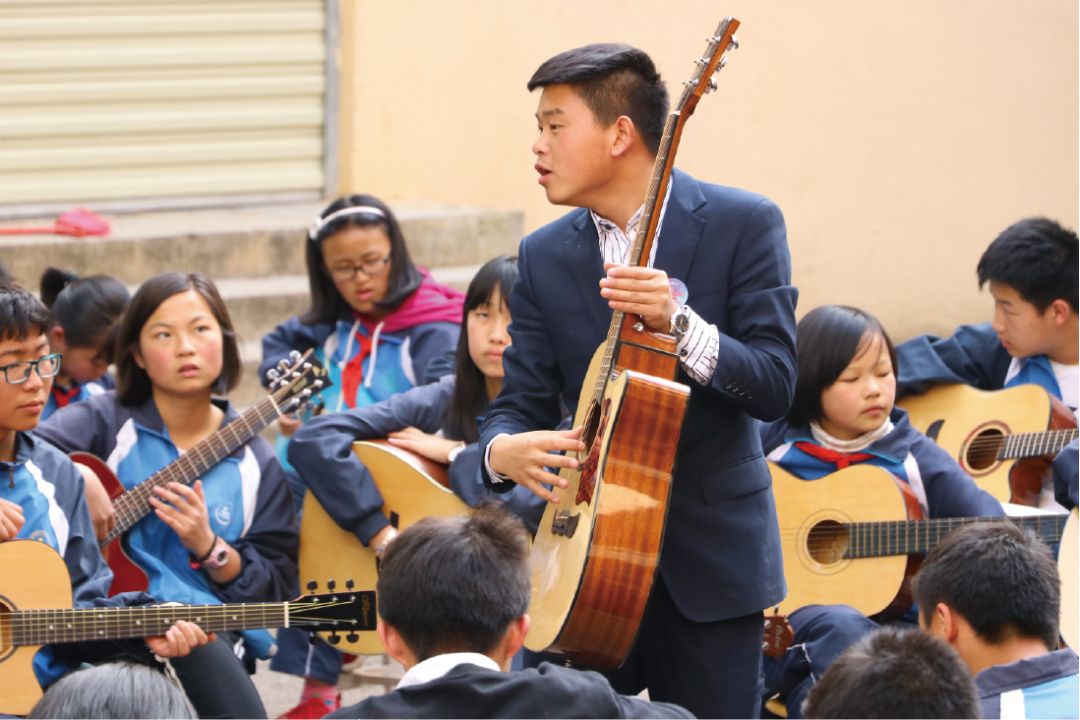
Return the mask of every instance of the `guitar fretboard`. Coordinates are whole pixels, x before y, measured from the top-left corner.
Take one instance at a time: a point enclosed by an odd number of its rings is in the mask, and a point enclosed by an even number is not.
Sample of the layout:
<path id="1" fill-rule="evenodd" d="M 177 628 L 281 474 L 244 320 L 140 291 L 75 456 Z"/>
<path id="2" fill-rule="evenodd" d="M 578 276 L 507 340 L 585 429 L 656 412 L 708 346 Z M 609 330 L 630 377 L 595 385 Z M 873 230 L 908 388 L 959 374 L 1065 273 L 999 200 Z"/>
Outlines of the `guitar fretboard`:
<path id="1" fill-rule="evenodd" d="M 0 615 L 0 632 L 7 638 L 10 631 L 11 644 L 16 646 L 112 639 L 137 638 L 164 634 L 178 619 L 196 622 L 206 632 L 216 631 L 286 627 L 290 602 L 223 605 L 173 606 L 156 606 L 127 608 L 55 609 L 23 610 Z"/>
<path id="2" fill-rule="evenodd" d="M 1007 436 L 1001 450 L 998 454 L 998 459 L 1016 459 L 1054 455 L 1079 436 L 1076 428 L 1065 429 L 1028 433 L 1018 433 Z"/>
<path id="3" fill-rule="evenodd" d="M 175 460 L 130 490 L 117 497 L 113 502 L 116 524 L 100 544 L 104 545 L 119 537 L 147 514 L 151 508 L 148 501 L 153 495 L 153 490 L 170 482 L 190 484 L 236 449 L 251 439 L 278 416 L 278 406 L 272 394 L 258 402 L 237 418 L 187 450 Z"/>
<path id="4" fill-rule="evenodd" d="M 850 559 L 902 555 L 925 555 L 953 530 L 974 522 L 1006 519 L 1033 530 L 1046 543 L 1059 543 L 1068 515 L 1063 514 L 1055 515 L 1040 515 L 1015 518 L 947 518 L 922 521 L 892 521 L 853 523 L 841 525 L 848 537 L 848 547 L 843 556 Z"/>

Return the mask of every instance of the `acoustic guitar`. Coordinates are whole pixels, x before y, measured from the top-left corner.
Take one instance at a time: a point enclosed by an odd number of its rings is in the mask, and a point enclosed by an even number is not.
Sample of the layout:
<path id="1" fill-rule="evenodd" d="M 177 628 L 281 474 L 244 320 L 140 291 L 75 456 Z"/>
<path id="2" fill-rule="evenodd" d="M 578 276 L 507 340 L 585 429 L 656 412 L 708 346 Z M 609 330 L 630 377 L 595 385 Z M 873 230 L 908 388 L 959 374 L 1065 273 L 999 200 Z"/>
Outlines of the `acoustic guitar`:
<path id="1" fill-rule="evenodd" d="M 529 612 L 533 622 L 525 644 L 530 650 L 552 652 L 592 668 L 607 669 L 620 665 L 632 646 L 653 585 L 665 526 L 675 456 L 689 395 L 688 386 L 674 382 L 678 368 L 675 337 L 649 331 L 640 319 L 614 311 L 606 340 L 591 360 L 579 398 L 574 427 L 584 427 L 581 438 L 587 449 L 578 470 L 562 469 L 560 475 L 568 481 L 558 503 L 548 504 L 535 537 L 531 554 L 532 597 Z M 647 265 L 683 128 L 701 96 L 716 87 L 712 75 L 726 64 L 727 50 L 737 48 L 734 33 L 740 22 L 727 17 L 719 24 L 673 112 L 667 118 L 645 202 L 640 229 L 632 244 L 628 265 Z"/>
<path id="2" fill-rule="evenodd" d="M 69 454 L 73 461 L 87 467 L 98 476 L 112 502 L 115 513 L 115 526 L 100 543 L 102 552 L 114 574 L 110 594 L 133 590 L 142 591 L 147 589 L 148 577 L 129 556 L 121 541 L 122 535 L 153 510 L 149 502 L 154 489 L 173 481 L 190 485 L 204 473 L 250 440 L 281 415 L 294 412 L 312 397 L 331 384 L 325 369 L 309 351 L 302 356 L 294 351 L 291 367 L 286 360 L 272 374 L 271 393 L 235 419 L 199 442 L 145 480 L 128 491 L 116 476 L 113 467 L 91 453 L 77 452 Z"/>
<path id="3" fill-rule="evenodd" d="M 810 604 L 848 604 L 867 616 L 893 616 L 903 614 L 912 603 L 909 581 L 926 554 L 949 533 L 962 526 L 979 521 L 1007 519 L 1031 529 L 1048 544 L 1061 541 L 1067 514 L 1037 515 L 1012 518 L 964 518 L 924 519 L 920 505 L 907 485 L 882 468 L 865 464 L 853 465 L 816 480 L 805 481 L 770 463 L 778 516 L 788 594 L 776 610 L 785 615 Z"/>
<path id="4" fill-rule="evenodd" d="M 178 605 L 119 608 L 71 608 L 72 588 L 66 564 L 50 545 L 30 540 L 0 541 L 0 714 L 27 714 L 42 694 L 32 667 L 33 657 L 42 645 L 96 640 L 138 638 L 162 634 L 178 620 L 193 621 L 207 632 L 216 631 L 287 627 L 344 632 L 351 635 L 376 629 L 376 600 L 374 591 L 352 591 L 302 597 L 290 602 L 245 603 L 216 605 Z"/>
<path id="5" fill-rule="evenodd" d="M 982 391 L 960 384 L 935 386 L 923 394 L 904 397 L 898 404 L 908 412 L 912 425 L 948 451 L 979 486 L 1001 501 L 1033 506 L 1037 504 L 1043 477 L 1056 454 L 1077 436 L 1076 420 L 1069 409 L 1039 385 L 1022 385 L 995 391 Z"/>
<path id="6" fill-rule="evenodd" d="M 384 440 L 355 442 L 352 447 L 355 453 L 368 470 L 384 501 L 382 510 L 392 526 L 401 530 L 428 516 L 460 516 L 470 512 L 470 508 L 453 493 L 449 486 L 445 466 L 395 446 Z M 300 530 L 299 575 L 302 581 L 307 578 L 350 578 L 360 587 L 375 587 L 378 576 L 378 562 L 372 549 L 362 544 L 356 535 L 340 527 L 309 490 L 305 495 Z M 338 649 L 355 654 L 381 654 L 385 651 L 379 639 L 374 633 L 345 638 L 324 633 L 325 638 Z"/>

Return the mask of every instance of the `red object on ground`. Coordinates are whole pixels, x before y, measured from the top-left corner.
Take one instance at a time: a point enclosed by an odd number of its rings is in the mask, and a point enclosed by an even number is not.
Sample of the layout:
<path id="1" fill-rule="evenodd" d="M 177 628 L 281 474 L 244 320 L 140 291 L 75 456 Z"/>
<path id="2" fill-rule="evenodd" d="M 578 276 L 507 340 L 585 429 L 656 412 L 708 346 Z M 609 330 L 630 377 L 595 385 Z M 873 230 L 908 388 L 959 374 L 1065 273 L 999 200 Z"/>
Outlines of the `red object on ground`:
<path id="1" fill-rule="evenodd" d="M 76 237 L 95 236 L 105 236 L 109 234 L 110 228 L 108 221 L 89 210 L 84 208 L 74 208 L 65 212 L 58 217 L 52 226 L 32 227 L 0 227 L 0 235 L 43 234 L 51 234 L 68 235 Z"/>

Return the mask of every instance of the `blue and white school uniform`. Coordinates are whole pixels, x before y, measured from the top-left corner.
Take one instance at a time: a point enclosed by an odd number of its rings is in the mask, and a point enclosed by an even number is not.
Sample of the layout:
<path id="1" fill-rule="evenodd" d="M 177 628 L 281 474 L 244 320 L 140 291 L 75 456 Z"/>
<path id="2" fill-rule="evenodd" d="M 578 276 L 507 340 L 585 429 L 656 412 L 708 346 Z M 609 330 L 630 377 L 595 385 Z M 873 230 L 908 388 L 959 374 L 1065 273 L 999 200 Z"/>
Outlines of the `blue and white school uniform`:
<path id="1" fill-rule="evenodd" d="M 47 399 L 41 415 L 38 421 L 44 421 L 59 409 L 73 403 L 81 402 L 115 388 L 115 380 L 107 373 L 99 379 L 85 383 L 73 383 L 66 391 L 54 382 Z"/>
<path id="2" fill-rule="evenodd" d="M 134 525 L 124 537 L 130 556 L 149 576 L 149 593 L 160 600 L 194 604 L 213 604 L 289 600 L 297 594 L 297 526 L 292 501 L 283 473 L 267 441 L 256 436 L 201 476 L 211 529 L 238 551 L 242 566 L 240 575 L 226 585 L 215 584 L 204 571 L 191 568 L 189 553 L 175 533 L 151 512 Z M 38 428 L 38 434 L 67 452 L 88 451 L 104 459 L 127 490 L 132 488 L 179 456 L 152 398 L 135 408 L 121 405 L 112 391 L 60 410 Z M 244 631 L 243 636 L 256 657 L 266 657 L 273 642 L 266 630 Z M 226 401 L 213 400 L 225 413 L 225 424 L 238 416 Z"/>
<path id="3" fill-rule="evenodd" d="M 73 607 L 145 605 L 154 601 L 144 593 L 124 593 L 109 599 L 109 589 L 113 577 L 99 550 L 85 499 L 83 478 L 68 457 L 48 443 L 27 433 L 16 434 L 14 463 L 0 462 L 0 498 L 19 505 L 25 521 L 17 536 L 21 539 L 43 542 L 58 552 L 63 559 L 71 580 Z M 43 688 L 80 664 L 96 659 L 93 650 L 104 651 L 101 642 L 92 646 L 69 644 L 43 647 L 34 657 L 34 672 Z M 146 647 L 139 641 L 118 641 L 116 650 L 134 643 Z"/>
<path id="4" fill-rule="evenodd" d="M 890 416 L 893 429 L 857 453 L 870 457 L 862 461 L 885 469 L 910 487 L 928 518 L 1000 516 L 1004 513 L 999 502 L 975 484 L 946 452 L 912 427 L 904 410 L 895 407 Z M 840 605 L 812 605 L 795 611 L 788 618 L 795 632 L 791 646 L 781 658 L 765 658 L 765 684 L 771 691 L 785 695 L 790 717 L 800 717 L 801 705 L 815 681 L 847 647 L 878 626 L 851 607 Z M 837 465 L 818 458 L 799 448 L 798 443 L 820 444 L 808 426 L 791 426 L 782 420 L 762 427 L 762 438 L 768 459 L 801 479 L 811 481 L 836 471 Z"/>
<path id="5" fill-rule="evenodd" d="M 976 675 L 975 682 L 979 695 L 982 717 L 987 719 L 1022 720 L 1029 718 L 1045 718 L 1074 719 L 1080 717 L 1080 661 L 1072 649 L 1064 648 L 1056 651 L 1007 664 L 986 668 Z"/>

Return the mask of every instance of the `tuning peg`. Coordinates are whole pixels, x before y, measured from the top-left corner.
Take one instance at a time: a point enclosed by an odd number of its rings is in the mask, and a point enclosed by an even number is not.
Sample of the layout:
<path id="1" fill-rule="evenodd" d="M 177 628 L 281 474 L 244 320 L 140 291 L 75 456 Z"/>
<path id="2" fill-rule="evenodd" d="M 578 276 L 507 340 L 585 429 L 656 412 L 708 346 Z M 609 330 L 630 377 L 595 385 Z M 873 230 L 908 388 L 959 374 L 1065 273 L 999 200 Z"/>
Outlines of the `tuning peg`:
<path id="1" fill-rule="evenodd" d="M 358 642 L 359 638 L 358 633 L 352 632 L 346 635 L 346 640 L 350 643 L 354 643 Z"/>
<path id="2" fill-rule="evenodd" d="M 336 586 L 336 582 L 333 578 L 327 580 L 327 587 L 331 592 L 335 590 Z"/>
<path id="3" fill-rule="evenodd" d="M 317 637 L 314 633 L 310 633 L 308 637 L 309 644 L 314 645 L 316 644 L 318 638 Z"/>
<path id="4" fill-rule="evenodd" d="M 300 360 L 302 355 L 299 351 L 295 350 L 290 350 L 289 357 L 292 362 L 289 364 L 293 364 Z"/>
<path id="5" fill-rule="evenodd" d="M 724 68 L 725 68 L 728 63 L 728 56 L 725 54 L 720 60 L 717 65 L 717 69 L 713 72 L 717 73 Z"/>
<path id="6" fill-rule="evenodd" d="M 705 93 L 711 93 L 717 89 L 717 84 L 715 79 L 710 78 L 704 90 Z"/>
<path id="7" fill-rule="evenodd" d="M 330 644 L 335 646 L 339 644 L 341 640 L 340 636 L 336 632 L 332 632 L 329 636 L 328 640 L 329 640 Z"/>
<path id="8" fill-rule="evenodd" d="M 346 580 L 345 585 L 348 590 L 353 590 L 355 586 L 354 580 L 350 578 Z"/>
<path id="9" fill-rule="evenodd" d="M 306 586 L 307 590 L 313 593 L 318 589 L 318 582 L 314 580 L 309 580 Z"/>
<path id="10" fill-rule="evenodd" d="M 740 45 L 736 35 L 732 35 L 729 46 L 730 49 L 735 50 L 739 49 Z"/>
<path id="11" fill-rule="evenodd" d="M 277 380 L 279 376 L 279 372 L 276 368 L 272 368 L 267 371 L 267 377 L 272 381 Z"/>

